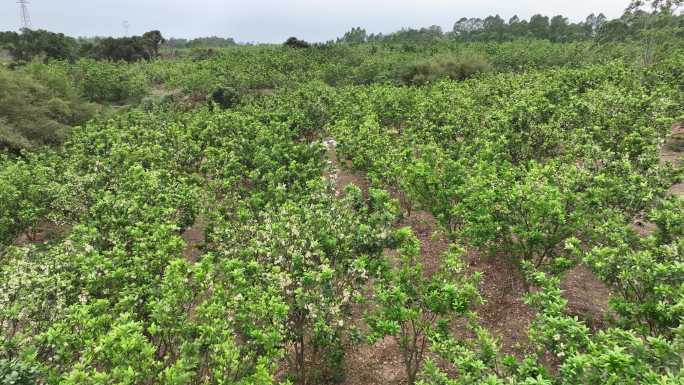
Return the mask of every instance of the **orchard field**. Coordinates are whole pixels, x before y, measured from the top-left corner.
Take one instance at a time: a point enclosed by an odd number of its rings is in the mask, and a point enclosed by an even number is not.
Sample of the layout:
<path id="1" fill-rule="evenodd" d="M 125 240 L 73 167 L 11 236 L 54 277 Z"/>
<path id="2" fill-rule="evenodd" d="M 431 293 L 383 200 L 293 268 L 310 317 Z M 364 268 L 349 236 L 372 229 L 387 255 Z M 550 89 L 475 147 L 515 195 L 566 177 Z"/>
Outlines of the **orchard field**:
<path id="1" fill-rule="evenodd" d="M 581 39 L 567 42 L 530 38 L 501 41 L 413 40 L 400 34 L 388 41 L 341 42 L 315 45 L 292 39 L 289 44 L 148 50 L 141 60 L 120 61 L 91 57 L 29 57 L 0 67 L 0 383 L 4 385 L 283 384 L 535 385 L 622 384 L 678 385 L 684 383 L 684 211 L 681 158 L 684 154 L 684 20 L 661 9 L 640 15 L 656 21 L 629 39 Z"/>

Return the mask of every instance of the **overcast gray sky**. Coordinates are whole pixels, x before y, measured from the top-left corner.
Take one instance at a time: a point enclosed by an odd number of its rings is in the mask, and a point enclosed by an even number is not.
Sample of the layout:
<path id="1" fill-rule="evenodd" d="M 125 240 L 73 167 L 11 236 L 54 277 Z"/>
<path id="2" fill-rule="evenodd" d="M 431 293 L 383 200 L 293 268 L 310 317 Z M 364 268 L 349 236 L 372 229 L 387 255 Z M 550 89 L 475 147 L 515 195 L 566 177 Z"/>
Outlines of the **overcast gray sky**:
<path id="1" fill-rule="evenodd" d="M 324 41 L 340 36 L 352 27 L 359 26 L 366 28 L 368 32 L 391 32 L 404 27 L 442 26 L 445 30 L 451 30 L 454 22 L 462 17 L 483 17 L 496 13 L 507 19 L 516 14 L 523 18 L 539 13 L 550 16 L 561 14 L 573 20 L 582 20 L 589 14 L 602 12 L 610 18 L 618 17 L 630 0 L 361 0 L 106 0 L 30 0 L 29 9 L 33 27 L 66 33 L 73 36 L 124 35 L 123 20 L 130 21 L 130 34 L 138 34 L 157 28 L 167 37 L 193 37 L 214 35 L 233 38 L 243 42 L 281 42 L 291 35 L 313 41 Z M 0 0 L 0 30 L 14 30 L 20 26 L 19 6 L 15 0 Z"/>

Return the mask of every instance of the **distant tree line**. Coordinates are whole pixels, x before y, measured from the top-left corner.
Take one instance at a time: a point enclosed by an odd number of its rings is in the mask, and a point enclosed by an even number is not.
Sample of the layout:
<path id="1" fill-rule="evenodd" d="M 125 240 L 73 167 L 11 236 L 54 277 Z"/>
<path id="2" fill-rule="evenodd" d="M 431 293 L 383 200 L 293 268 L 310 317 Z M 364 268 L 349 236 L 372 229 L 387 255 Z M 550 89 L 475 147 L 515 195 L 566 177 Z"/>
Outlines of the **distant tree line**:
<path id="1" fill-rule="evenodd" d="M 77 40 L 60 33 L 54 33 L 49 31 L 24 29 L 19 33 L 12 31 L 0 32 L 0 48 L 8 51 L 14 60 L 19 61 L 29 61 L 36 57 L 41 57 L 64 60 L 73 60 L 77 58 L 79 53 L 79 44 Z"/>
<path id="2" fill-rule="evenodd" d="M 309 48 L 313 45 L 303 40 L 301 40 L 295 37 L 289 37 L 284 43 L 284 45 L 288 47 L 297 49 L 304 48 Z"/>
<path id="3" fill-rule="evenodd" d="M 455 22 L 451 31 L 445 31 L 437 25 L 419 29 L 405 28 L 390 34 L 373 34 L 360 27 L 353 28 L 335 41 L 324 43 L 310 43 L 292 36 L 283 45 L 293 48 L 324 48 L 336 44 L 359 44 L 369 42 L 392 43 L 421 43 L 444 40 L 468 42 L 503 42 L 524 39 L 541 39 L 559 43 L 580 41 L 617 42 L 632 40 L 644 40 L 645 36 L 657 31 L 664 37 L 684 38 L 684 15 L 674 12 L 681 4 L 682 0 L 655 0 L 653 13 L 642 9 L 643 2 L 634 1 L 619 19 L 608 20 L 604 14 L 591 14 L 581 22 L 573 22 L 561 15 L 550 17 L 537 14 L 527 20 L 514 16 L 507 21 L 498 15 L 481 18 L 462 18 Z M 15 61 L 24 62 L 39 58 L 44 59 L 75 60 L 81 57 L 105 60 L 134 62 L 140 60 L 147 60 L 158 56 L 162 45 L 172 48 L 224 48 L 238 45 L 234 39 L 213 36 L 193 39 L 165 39 L 159 31 L 150 31 L 141 36 L 93 38 L 75 38 L 43 30 L 24 29 L 20 32 L 0 32 L 0 49 L 7 50 Z"/>
<path id="4" fill-rule="evenodd" d="M 116 38 L 111 37 L 86 39 L 77 39 L 58 33 L 42 30 L 23 29 L 19 32 L 8 31 L 0 33 L 0 49 L 6 49 L 14 60 L 20 62 L 30 61 L 36 58 L 45 60 L 52 59 L 73 61 L 81 57 L 86 57 L 101 60 L 124 61 L 130 62 L 157 57 L 161 46 L 165 40 L 159 31 L 151 31 L 139 36 Z"/>
<path id="5" fill-rule="evenodd" d="M 213 36 L 209 37 L 202 37 L 193 39 L 171 38 L 167 40 L 166 45 L 170 48 L 180 49 L 185 48 L 224 48 L 236 46 L 239 44 L 232 38 L 224 38 Z"/>
<path id="6" fill-rule="evenodd" d="M 106 60 L 134 62 L 141 60 L 147 60 L 158 57 L 161 45 L 166 41 L 159 31 L 155 30 L 144 33 L 142 36 L 136 36 L 117 38 L 108 37 L 106 38 L 99 38 L 83 42 L 80 47 L 80 57 L 88 57 L 100 60 Z"/>
<path id="7" fill-rule="evenodd" d="M 417 29 L 406 28 L 390 34 L 369 34 L 361 27 L 353 28 L 336 41 L 339 43 L 356 44 L 367 42 L 426 42 L 445 39 L 467 42 L 502 42 L 520 39 L 543 39 L 555 42 L 567 42 L 593 40 L 602 42 L 615 41 L 624 41 L 640 38 L 645 30 L 654 28 L 673 28 L 672 33 L 684 38 L 684 16 L 664 13 L 651 13 L 636 7 L 631 7 L 619 19 L 609 20 L 602 14 L 591 14 L 584 21 L 573 23 L 566 17 L 559 15 L 550 17 L 537 14 L 526 20 L 514 16 L 507 21 L 497 15 L 484 18 L 461 18 L 454 25 L 451 31 L 445 31 L 438 25 Z"/>

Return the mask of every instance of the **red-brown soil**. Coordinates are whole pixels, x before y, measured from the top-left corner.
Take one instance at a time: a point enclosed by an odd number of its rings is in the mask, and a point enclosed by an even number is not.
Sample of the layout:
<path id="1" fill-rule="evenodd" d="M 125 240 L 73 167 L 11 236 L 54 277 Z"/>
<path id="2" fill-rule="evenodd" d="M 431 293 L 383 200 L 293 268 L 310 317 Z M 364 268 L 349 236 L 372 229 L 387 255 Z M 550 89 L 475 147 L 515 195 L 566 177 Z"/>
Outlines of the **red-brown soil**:
<path id="1" fill-rule="evenodd" d="M 198 216 L 194 224 L 183 232 L 182 237 L 186 244 L 186 245 L 183 251 L 183 255 L 189 262 L 193 263 L 197 261 L 202 253 L 202 248 L 205 243 L 205 230 L 207 226 L 207 223 L 203 216 Z"/>
<path id="2" fill-rule="evenodd" d="M 503 353 L 521 356 L 528 351 L 528 331 L 536 312 L 524 303 L 525 288 L 522 275 L 512 262 L 499 258 L 485 258 L 472 251 L 467 257 L 470 272 L 480 272 L 482 276 L 480 289 L 485 303 L 476 310 L 482 326 L 499 339 Z M 363 345 L 348 353 L 346 385 L 402 384 L 406 382 L 399 348 L 393 339 L 386 338 L 371 346 Z M 604 327 L 605 316 L 609 309 L 610 289 L 585 266 L 579 264 L 564 275 L 561 285 L 564 297 L 568 300 L 568 311 L 587 323 L 590 328 L 597 329 Z M 448 248 L 449 242 L 432 214 L 424 211 L 416 211 L 402 219 L 397 226 L 410 226 L 422 244 L 421 253 L 426 273 L 436 272 L 440 266 L 441 256 Z M 367 192 L 369 183 L 364 176 L 340 165 L 333 146 L 328 146 L 328 153 L 337 177 L 338 192 L 352 182 Z M 661 161 L 679 164 L 684 156 L 684 124 L 673 126 L 673 135 L 668 138 L 661 152 Z M 684 183 L 673 185 L 669 192 L 675 195 L 684 195 Z M 643 221 L 638 229 L 646 235 L 652 230 L 653 225 Z M 395 198 L 399 197 L 397 193 L 393 192 Z"/>

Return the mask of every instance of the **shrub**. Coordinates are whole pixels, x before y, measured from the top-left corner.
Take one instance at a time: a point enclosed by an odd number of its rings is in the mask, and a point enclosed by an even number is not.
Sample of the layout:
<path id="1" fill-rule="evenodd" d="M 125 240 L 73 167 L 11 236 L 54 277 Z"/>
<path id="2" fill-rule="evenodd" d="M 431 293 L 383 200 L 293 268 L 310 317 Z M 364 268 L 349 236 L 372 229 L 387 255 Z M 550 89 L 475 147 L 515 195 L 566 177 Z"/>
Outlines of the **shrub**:
<path id="1" fill-rule="evenodd" d="M 210 59 L 218 56 L 218 51 L 212 48 L 193 48 L 191 52 L 190 51 L 190 56 L 193 61 L 201 61 Z"/>
<path id="2" fill-rule="evenodd" d="M 75 39 L 60 33 L 55 33 L 43 30 L 37 30 L 23 29 L 21 33 L 11 32 L 0 32 L 0 47 L 5 47 L 14 60 L 23 62 L 33 60 L 34 58 L 72 60 L 76 57 L 77 49 L 77 43 Z"/>
<path id="3" fill-rule="evenodd" d="M 8 385 L 29 385 L 37 383 L 39 372 L 37 368 L 29 364 L 19 361 L 0 359 L 0 383 Z"/>
<path id="4" fill-rule="evenodd" d="M 160 32 L 155 30 L 147 32 L 141 36 L 137 36 L 117 38 L 109 37 L 82 44 L 80 51 L 81 55 L 100 60 L 105 60 L 134 62 L 142 60 L 149 60 L 158 56 L 161 45 L 165 40 Z"/>
<path id="5" fill-rule="evenodd" d="M 29 67 L 26 71 L 12 71 L 0 68 L 0 147 L 14 151 L 44 145 L 56 145 L 60 144 L 70 126 L 81 124 L 90 118 L 96 110 L 95 106 L 80 99 L 76 90 L 60 73 L 51 71 L 47 66 L 38 66 Z"/>
<path id="6" fill-rule="evenodd" d="M 303 40 L 298 39 L 295 37 L 289 37 L 291 38 L 287 39 L 284 45 L 291 48 L 309 48 L 310 44 L 307 42 Z"/>
<path id="7" fill-rule="evenodd" d="M 74 80 L 85 97 L 92 101 L 101 102 L 123 102 L 129 99 L 141 98 L 147 92 L 147 81 L 144 75 L 140 71 L 136 71 L 132 68 L 124 63 L 116 63 L 100 62 L 90 59 L 80 59 L 72 68 Z"/>
<path id="8" fill-rule="evenodd" d="M 55 178 L 55 170 L 51 165 L 59 161 L 50 155 L 42 157 L 34 156 L 29 153 L 26 161 L 22 159 L 15 161 L 10 160 L 4 157 L 0 157 L 0 251 L 12 243 L 23 232 L 29 240 L 35 239 L 36 229 L 39 222 L 47 216 L 50 211 L 50 205 L 57 200 L 57 185 L 50 181 Z"/>
<path id="9" fill-rule="evenodd" d="M 479 73 L 492 71 L 492 67 L 487 60 L 479 56 L 453 57 L 455 56 L 441 56 L 422 61 L 418 61 L 409 65 L 404 69 L 403 80 L 409 83 L 421 84 L 440 79 L 448 78 L 454 80 L 464 80 L 473 76 Z"/>
<path id="10" fill-rule="evenodd" d="M 215 103 L 223 108 L 230 108 L 234 106 L 239 103 L 241 98 L 240 93 L 238 90 L 232 87 L 218 87 L 208 95 L 208 99 L 211 104 L 211 102 Z"/>
<path id="11" fill-rule="evenodd" d="M 401 267 L 389 270 L 377 283 L 375 289 L 374 310 L 365 316 L 370 330 L 369 341 L 373 343 L 387 336 L 395 338 L 402 352 L 408 385 L 416 384 L 416 377 L 422 367 L 431 337 L 447 334 L 449 323 L 458 317 L 466 316 L 470 309 L 481 302 L 477 288 L 479 275 L 471 276 L 464 274 L 465 265 L 461 259 L 463 249 L 453 244 L 444 257 L 444 264 L 440 272 L 428 278 L 424 275 L 420 258 L 421 243 L 409 227 L 397 230 L 394 234 L 401 260 Z"/>

